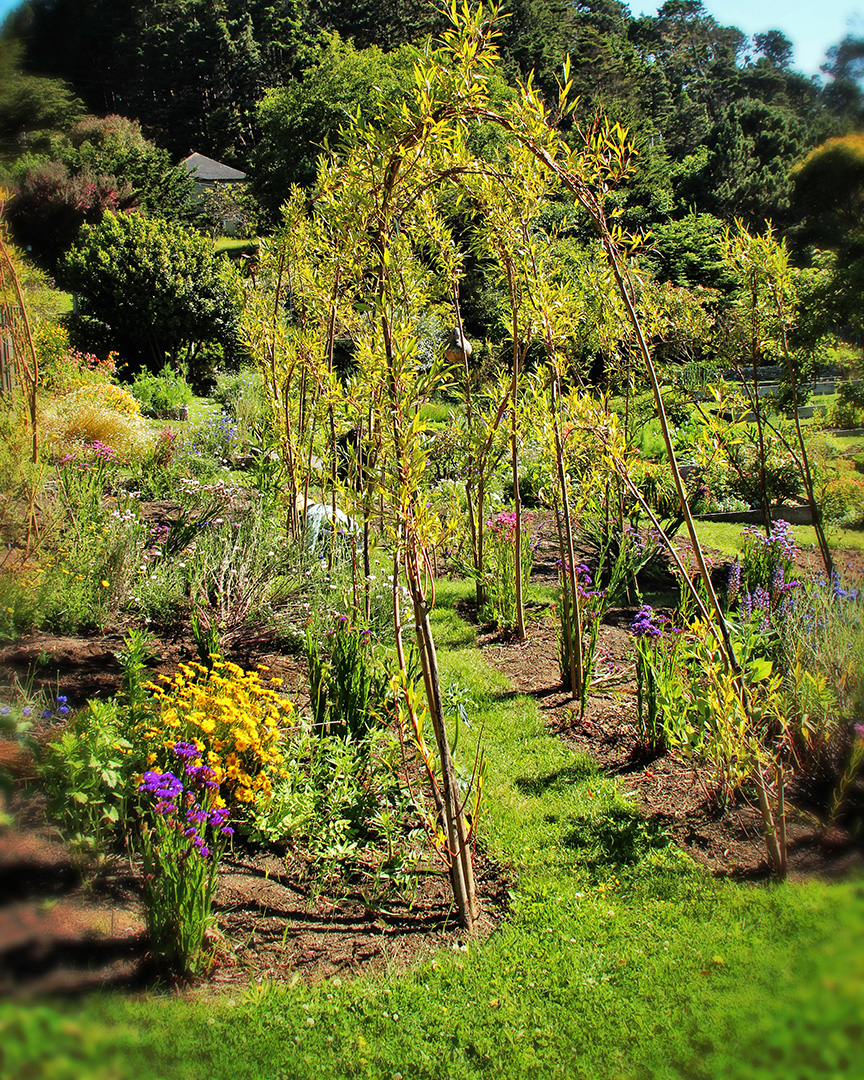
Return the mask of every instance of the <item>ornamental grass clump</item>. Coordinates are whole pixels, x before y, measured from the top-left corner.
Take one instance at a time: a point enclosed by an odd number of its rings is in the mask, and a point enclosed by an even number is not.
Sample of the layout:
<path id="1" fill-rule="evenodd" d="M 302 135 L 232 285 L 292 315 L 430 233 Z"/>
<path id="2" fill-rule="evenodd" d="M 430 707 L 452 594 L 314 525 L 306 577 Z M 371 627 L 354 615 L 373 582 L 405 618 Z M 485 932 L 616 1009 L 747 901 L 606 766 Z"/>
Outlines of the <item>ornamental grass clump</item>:
<path id="1" fill-rule="evenodd" d="M 293 722 L 294 704 L 277 692 L 282 680 L 272 676 L 265 686 L 260 673 L 270 670 L 261 664 L 256 670 L 247 671 L 235 664 L 214 657 L 212 669 L 197 663 L 181 665 L 174 677 L 160 676 L 165 685 L 151 687 L 160 709 L 156 720 L 143 734 L 150 747 L 149 764 L 165 759 L 178 739 L 195 745 L 204 763 L 213 770 L 215 783 L 220 786 L 221 798 L 239 810 L 270 798 L 274 778 L 282 773 L 286 732 Z"/>
<path id="2" fill-rule="evenodd" d="M 140 405 L 127 389 L 113 384 L 100 382 L 91 385 L 81 386 L 70 393 L 49 400 L 41 411 L 40 421 L 44 444 L 54 458 L 59 459 L 68 454 L 79 457 L 85 446 L 100 442 L 111 446 L 119 462 L 126 464 L 140 460 L 152 445 L 153 435 L 147 423 L 140 415 Z"/>
<path id="3" fill-rule="evenodd" d="M 207 965 L 203 951 L 204 935 L 212 923 L 211 909 L 219 861 L 233 830 L 228 824 L 229 811 L 221 806 L 216 772 L 202 761 L 202 754 L 196 743 L 180 740 L 171 749 L 175 771 L 146 771 L 138 788 L 141 798 L 141 822 L 137 840 L 142 861 L 145 909 L 154 964 L 161 973 L 185 978 L 196 974 Z"/>
<path id="4" fill-rule="evenodd" d="M 354 626 L 345 614 L 334 613 L 330 627 L 321 638 L 311 624 L 306 629 L 305 648 L 310 684 L 310 698 L 315 729 L 321 734 L 338 736 L 343 739 L 363 744 L 371 733 L 385 723 L 388 675 L 383 665 L 376 660 L 371 631 Z"/>

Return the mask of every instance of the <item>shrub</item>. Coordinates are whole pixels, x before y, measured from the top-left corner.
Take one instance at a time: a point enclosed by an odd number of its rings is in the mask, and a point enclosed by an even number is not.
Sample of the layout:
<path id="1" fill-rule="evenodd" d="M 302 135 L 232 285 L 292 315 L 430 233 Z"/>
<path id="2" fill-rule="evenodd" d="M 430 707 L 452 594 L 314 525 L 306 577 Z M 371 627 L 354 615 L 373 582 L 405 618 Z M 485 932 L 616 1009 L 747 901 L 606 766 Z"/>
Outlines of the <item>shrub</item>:
<path id="1" fill-rule="evenodd" d="M 843 382 L 837 388 L 836 397 L 829 410 L 829 423 L 836 428 L 845 429 L 864 426 L 864 382 Z"/>
<path id="2" fill-rule="evenodd" d="M 824 517 L 829 521 L 847 528 L 856 528 L 864 526 L 864 480 L 849 475 L 845 476 L 840 475 L 829 481 L 825 486 L 822 499 L 822 509 Z"/>

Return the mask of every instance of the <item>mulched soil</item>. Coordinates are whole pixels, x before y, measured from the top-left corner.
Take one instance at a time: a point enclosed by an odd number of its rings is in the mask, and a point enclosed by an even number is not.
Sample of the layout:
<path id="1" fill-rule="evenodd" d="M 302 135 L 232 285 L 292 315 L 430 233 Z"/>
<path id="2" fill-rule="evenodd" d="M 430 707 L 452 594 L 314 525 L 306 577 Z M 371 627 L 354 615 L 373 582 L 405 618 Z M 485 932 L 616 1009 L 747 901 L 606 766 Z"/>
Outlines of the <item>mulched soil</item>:
<path id="1" fill-rule="evenodd" d="M 516 689 L 535 698 L 549 728 L 577 750 L 591 757 L 605 774 L 617 776 L 654 827 L 663 832 L 716 875 L 756 880 L 770 876 L 758 807 L 741 795 L 729 805 L 720 804 L 708 772 L 674 752 L 648 752 L 640 745 L 636 719 L 636 687 L 630 626 L 638 607 L 610 609 L 599 633 L 597 683 L 588 698 L 584 716 L 561 684 L 554 625 L 548 614 L 532 619 L 526 642 L 519 642 L 491 627 L 478 627 L 478 644 L 487 660 L 510 679 Z M 788 816 L 789 874 L 792 879 L 815 876 L 833 878 L 864 870 L 864 844 L 842 828 L 823 829 L 814 814 L 791 806 Z M 556 585 L 558 552 L 549 522 L 542 523 L 531 581 Z M 864 552 L 846 550 L 837 557 L 837 569 L 846 583 L 864 587 Z M 718 584 L 725 581 L 729 560 L 717 552 L 709 552 Z M 818 570 L 818 554 L 801 552 L 796 567 L 801 574 Z M 675 588 L 671 575 L 656 583 L 661 593 Z M 466 605 L 465 616 L 471 618 L 471 605 Z"/>
<path id="2" fill-rule="evenodd" d="M 515 690 L 534 696 L 549 728 L 577 750 L 591 756 L 603 772 L 618 777 L 651 823 L 716 875 L 758 880 L 768 874 L 758 811 L 747 799 L 719 807 L 706 773 L 674 753 L 646 754 L 639 746 L 635 720 L 635 686 L 629 629 L 636 607 L 611 610 L 600 631 L 598 681 L 582 717 L 560 682 L 553 623 L 542 609 L 532 612 L 528 640 L 522 644 L 490 627 L 478 627 L 478 644 L 487 660 L 510 679 Z M 356 892 L 335 898 L 317 895 L 304 881 L 291 855 L 238 846 L 224 861 L 214 906 L 219 925 L 212 942 L 215 963 L 200 989 L 239 986 L 253 979 L 320 979 L 378 969 L 401 969 L 442 946 L 459 949 L 463 936 L 454 923 L 447 878 L 438 864 L 419 869 L 412 903 L 392 901 L 370 911 Z M 46 821 L 42 796 L 28 783 L 34 766 L 9 743 L 0 742 L 0 758 L 20 780 L 10 804 L 17 827 L 0 830 L 0 995 L 75 994 L 99 987 L 142 988 L 153 985 L 138 877 L 121 857 L 113 858 L 98 876 L 83 875 L 55 830 Z M 0 674 L 6 683 L 32 674 L 36 685 L 67 696 L 72 707 L 117 692 L 122 634 L 62 636 L 36 632 L 0 651 Z M 864 849 L 840 828 L 825 834 L 814 817 L 792 811 L 789 826 L 791 877 L 836 877 L 864 870 Z M 302 702 L 303 667 L 296 658 L 280 654 L 266 632 L 237 643 L 236 662 L 266 664 Z M 483 910 L 478 932 L 488 936 L 505 912 L 509 883 L 505 873 L 478 852 L 477 872 Z M 160 639 L 158 671 L 170 673 L 195 654 L 187 634 L 179 630 Z M 555 582 L 557 553 L 548 523 L 542 524 L 533 579 L 547 584 Z M 857 551 L 838 561 L 847 580 L 860 585 L 864 559 Z M 719 581 L 725 574 L 722 556 L 714 556 Z M 466 602 L 462 615 L 476 623 L 476 612 Z M 59 729 L 47 727 L 40 736 L 51 739 Z M 800 569 L 810 569 L 808 552 Z"/>

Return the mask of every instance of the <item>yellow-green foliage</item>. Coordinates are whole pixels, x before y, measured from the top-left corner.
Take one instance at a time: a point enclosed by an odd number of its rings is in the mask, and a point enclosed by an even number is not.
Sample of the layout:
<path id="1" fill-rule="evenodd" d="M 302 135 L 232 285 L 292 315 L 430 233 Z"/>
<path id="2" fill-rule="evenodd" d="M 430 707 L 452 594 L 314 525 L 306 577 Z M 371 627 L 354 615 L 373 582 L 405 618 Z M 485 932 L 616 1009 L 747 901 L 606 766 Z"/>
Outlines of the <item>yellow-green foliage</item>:
<path id="1" fill-rule="evenodd" d="M 141 417 L 139 404 L 127 389 L 107 382 L 94 382 L 51 400 L 42 407 L 40 419 L 44 447 L 51 456 L 59 458 L 69 454 L 78 457 L 86 445 L 100 442 L 112 447 L 117 461 L 125 463 L 140 459 L 153 444 L 153 435 L 146 421 Z"/>

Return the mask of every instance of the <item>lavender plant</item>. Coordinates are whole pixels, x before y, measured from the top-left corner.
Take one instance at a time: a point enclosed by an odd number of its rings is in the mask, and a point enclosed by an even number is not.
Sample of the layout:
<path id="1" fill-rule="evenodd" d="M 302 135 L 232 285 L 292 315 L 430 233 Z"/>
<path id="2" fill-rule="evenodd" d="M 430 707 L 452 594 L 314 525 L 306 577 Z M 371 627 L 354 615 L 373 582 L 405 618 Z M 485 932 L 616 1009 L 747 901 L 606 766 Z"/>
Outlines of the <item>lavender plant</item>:
<path id="1" fill-rule="evenodd" d="M 179 777 L 173 772 L 145 771 L 139 791 L 143 797 L 140 829 L 137 837 L 143 868 L 144 898 L 153 962 L 162 973 L 183 977 L 194 976 L 206 966 L 203 948 L 205 933 L 212 924 L 211 909 L 220 858 L 233 831 L 228 822 L 228 810 L 217 805 L 219 788 L 213 770 L 201 762 L 201 753 L 194 742 L 174 743 L 173 754 L 182 770 Z"/>

